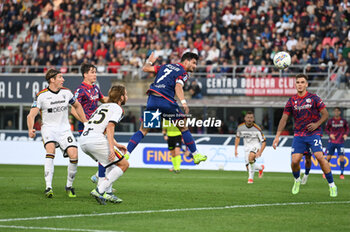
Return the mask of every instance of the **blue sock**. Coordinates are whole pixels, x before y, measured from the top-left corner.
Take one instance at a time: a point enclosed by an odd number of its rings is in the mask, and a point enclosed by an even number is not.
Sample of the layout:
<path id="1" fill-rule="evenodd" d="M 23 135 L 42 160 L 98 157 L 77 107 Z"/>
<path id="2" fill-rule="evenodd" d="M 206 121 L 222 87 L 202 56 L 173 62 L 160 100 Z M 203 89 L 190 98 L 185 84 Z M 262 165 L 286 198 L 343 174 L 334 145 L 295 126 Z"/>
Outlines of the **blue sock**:
<path id="1" fill-rule="evenodd" d="M 102 178 L 106 176 L 105 175 L 106 168 L 99 163 L 98 164 L 98 176 Z"/>
<path id="2" fill-rule="evenodd" d="M 196 145 L 192 136 L 189 130 L 185 130 L 187 131 L 182 132 L 182 136 L 184 141 L 186 145 L 189 149 L 192 152 L 190 153 L 195 153 L 197 150 Z"/>
<path id="3" fill-rule="evenodd" d="M 300 176 L 300 170 L 296 172 L 293 172 L 293 175 L 295 179 L 298 179 Z"/>
<path id="4" fill-rule="evenodd" d="M 343 175 L 345 165 L 345 161 L 340 161 L 340 165 L 341 175 Z"/>
<path id="5" fill-rule="evenodd" d="M 305 175 L 309 175 L 310 169 L 311 168 L 305 168 Z"/>
<path id="6" fill-rule="evenodd" d="M 328 183 L 333 183 L 334 181 L 333 182 L 333 177 L 331 172 L 330 172 L 326 174 L 325 173 L 326 180 L 327 178 Z"/>
<path id="7" fill-rule="evenodd" d="M 130 139 L 128 145 L 127 144 L 127 149 L 129 153 L 133 153 L 132 152 L 139 143 L 144 137 L 144 136 L 141 131 L 137 131 Z"/>

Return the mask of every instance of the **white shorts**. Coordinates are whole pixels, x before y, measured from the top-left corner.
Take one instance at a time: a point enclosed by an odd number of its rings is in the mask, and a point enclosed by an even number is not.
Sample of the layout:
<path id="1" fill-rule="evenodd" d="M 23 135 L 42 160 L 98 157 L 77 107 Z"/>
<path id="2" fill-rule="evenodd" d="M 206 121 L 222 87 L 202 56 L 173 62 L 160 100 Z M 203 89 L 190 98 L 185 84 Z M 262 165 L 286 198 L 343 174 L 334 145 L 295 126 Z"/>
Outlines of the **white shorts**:
<path id="1" fill-rule="evenodd" d="M 77 149 L 77 145 L 76 140 L 71 131 L 72 130 L 58 131 L 51 128 L 42 128 L 41 132 L 44 145 L 45 148 L 46 144 L 51 143 L 51 142 L 55 143 L 56 149 L 58 146 L 62 150 L 63 154 L 64 157 L 68 157 L 67 150 L 70 147 L 76 147 Z"/>
<path id="2" fill-rule="evenodd" d="M 82 135 L 79 140 L 80 148 L 81 146 L 82 151 L 88 155 L 97 162 L 97 161 L 105 167 L 108 167 L 120 161 L 124 158 L 123 153 L 119 151 L 116 147 L 114 147 L 115 151 L 115 157 L 113 161 L 110 161 L 108 158 L 110 153 L 109 148 L 108 140 L 106 139 L 100 139 L 84 138 Z"/>
<path id="3" fill-rule="evenodd" d="M 256 145 L 245 146 L 245 161 L 248 166 L 249 162 L 249 154 L 252 152 L 256 154 L 261 147 L 261 145 L 260 144 L 256 144 Z"/>

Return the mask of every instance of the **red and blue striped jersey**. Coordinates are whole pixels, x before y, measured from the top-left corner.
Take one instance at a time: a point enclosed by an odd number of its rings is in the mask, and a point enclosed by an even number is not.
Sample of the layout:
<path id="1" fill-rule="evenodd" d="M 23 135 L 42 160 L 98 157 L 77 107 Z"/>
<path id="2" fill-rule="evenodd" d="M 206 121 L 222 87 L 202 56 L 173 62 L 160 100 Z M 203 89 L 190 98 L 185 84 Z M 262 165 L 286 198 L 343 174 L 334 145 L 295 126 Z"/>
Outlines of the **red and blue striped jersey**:
<path id="1" fill-rule="evenodd" d="M 104 97 L 101 91 L 97 85 L 90 85 L 84 82 L 82 82 L 82 84 L 76 89 L 75 94 L 76 99 L 77 99 L 82 106 L 87 119 L 89 119 L 92 114 L 98 107 L 98 101 Z"/>
<path id="2" fill-rule="evenodd" d="M 341 117 L 337 119 L 334 117 L 330 119 L 329 119 L 326 125 L 326 129 L 325 130 L 328 135 L 334 134 L 333 135 L 335 136 L 335 140 L 331 140 L 331 138 L 329 138 L 329 142 L 332 143 L 338 144 L 342 144 L 345 142 L 343 137 L 344 135 L 348 135 L 349 131 L 349 127 L 347 121 L 343 118 L 341 118 Z"/>
<path id="3" fill-rule="evenodd" d="M 307 124 L 314 123 L 320 120 L 321 116 L 320 115 L 320 111 L 326 107 L 322 100 L 315 94 L 310 93 L 306 91 L 306 94 L 301 97 L 297 95 L 292 96 L 287 102 L 284 109 L 284 114 L 291 115 L 292 113 L 294 120 L 294 136 L 303 136 L 318 135 L 322 136 L 322 131 L 321 126 L 315 130 L 311 132 L 307 130 Z"/>
<path id="4" fill-rule="evenodd" d="M 176 83 L 181 83 L 184 85 L 185 83 L 188 79 L 188 75 L 184 67 L 181 63 L 176 63 L 178 64 L 167 64 L 160 66 L 155 66 L 156 75 L 154 83 L 150 84 L 150 88 L 147 92 L 147 93 L 154 92 L 163 97 L 169 101 L 173 103 L 175 102 L 175 89 Z"/>

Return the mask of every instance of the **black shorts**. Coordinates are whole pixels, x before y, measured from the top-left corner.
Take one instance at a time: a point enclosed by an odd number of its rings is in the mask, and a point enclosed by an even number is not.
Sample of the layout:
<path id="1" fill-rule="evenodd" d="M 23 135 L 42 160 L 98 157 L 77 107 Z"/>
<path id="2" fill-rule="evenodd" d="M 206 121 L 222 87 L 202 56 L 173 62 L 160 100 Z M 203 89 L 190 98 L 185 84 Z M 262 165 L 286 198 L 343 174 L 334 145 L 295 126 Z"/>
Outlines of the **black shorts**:
<path id="1" fill-rule="evenodd" d="M 169 150 L 173 150 L 177 147 L 181 147 L 182 136 L 180 135 L 178 136 L 168 136 L 168 148 Z"/>

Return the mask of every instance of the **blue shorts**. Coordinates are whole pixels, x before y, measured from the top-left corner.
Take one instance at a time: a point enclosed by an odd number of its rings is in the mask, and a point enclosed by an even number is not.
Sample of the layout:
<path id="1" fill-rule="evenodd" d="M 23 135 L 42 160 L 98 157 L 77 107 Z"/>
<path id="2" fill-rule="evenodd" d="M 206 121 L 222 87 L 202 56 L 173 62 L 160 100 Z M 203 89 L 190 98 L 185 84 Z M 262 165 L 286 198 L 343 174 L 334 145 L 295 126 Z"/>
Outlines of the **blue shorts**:
<path id="1" fill-rule="evenodd" d="M 344 144 L 338 144 L 332 143 L 328 143 L 327 150 L 327 155 L 334 155 L 336 148 L 337 150 L 337 154 L 340 155 L 344 155 Z"/>
<path id="2" fill-rule="evenodd" d="M 162 114 L 162 118 L 174 120 L 178 119 L 182 119 L 184 118 L 184 114 L 177 103 L 175 102 L 173 103 L 166 99 L 160 96 L 149 95 L 147 103 L 146 111 L 155 111 L 158 109 Z"/>
<path id="3" fill-rule="evenodd" d="M 323 152 L 322 147 L 321 135 L 313 135 L 311 136 L 295 136 L 293 140 L 292 147 L 292 154 L 298 153 L 302 154 L 310 149 L 313 152 L 311 153 L 319 152 Z"/>

